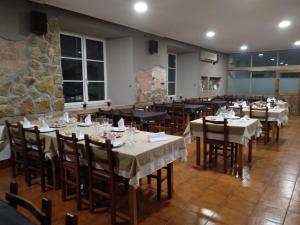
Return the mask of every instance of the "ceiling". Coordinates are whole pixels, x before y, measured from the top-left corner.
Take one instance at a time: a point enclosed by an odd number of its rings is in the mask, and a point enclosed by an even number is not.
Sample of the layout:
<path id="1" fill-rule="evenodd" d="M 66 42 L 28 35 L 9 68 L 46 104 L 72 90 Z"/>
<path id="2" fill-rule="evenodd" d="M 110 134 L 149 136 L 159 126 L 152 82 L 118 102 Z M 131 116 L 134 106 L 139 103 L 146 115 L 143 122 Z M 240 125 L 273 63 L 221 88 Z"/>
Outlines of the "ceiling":
<path id="1" fill-rule="evenodd" d="M 140 30 L 188 43 L 223 52 L 238 52 L 241 45 L 245 44 L 249 46 L 248 51 L 259 51 L 289 49 L 293 47 L 293 43 L 300 38 L 300 0 L 144 0 L 148 5 L 148 11 L 144 14 L 138 14 L 133 11 L 133 4 L 137 1 L 133 0 L 41 0 L 34 0 L 34 1 L 47 4 L 66 9 Z M 278 28 L 278 24 L 282 19 L 287 19 L 291 21 L 292 25 L 285 29 Z M 204 36 L 208 30 L 214 30 L 216 34 L 215 38 L 209 39 Z"/>

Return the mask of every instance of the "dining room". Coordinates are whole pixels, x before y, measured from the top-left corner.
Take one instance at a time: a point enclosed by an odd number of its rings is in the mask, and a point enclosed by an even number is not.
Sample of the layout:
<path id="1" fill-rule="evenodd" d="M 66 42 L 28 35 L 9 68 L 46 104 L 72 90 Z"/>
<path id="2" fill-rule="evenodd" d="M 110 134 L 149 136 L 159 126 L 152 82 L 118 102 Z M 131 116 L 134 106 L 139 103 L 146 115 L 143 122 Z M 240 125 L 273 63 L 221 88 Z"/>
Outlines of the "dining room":
<path id="1" fill-rule="evenodd" d="M 170 225 L 265 225 L 300 225 L 300 135 L 300 29 L 299 18 L 300 2 L 296 0 L 237 1 L 171 0 L 160 1 L 152 0 L 72 0 L 0 0 L 0 225 L 87 225 L 91 224 Z"/>

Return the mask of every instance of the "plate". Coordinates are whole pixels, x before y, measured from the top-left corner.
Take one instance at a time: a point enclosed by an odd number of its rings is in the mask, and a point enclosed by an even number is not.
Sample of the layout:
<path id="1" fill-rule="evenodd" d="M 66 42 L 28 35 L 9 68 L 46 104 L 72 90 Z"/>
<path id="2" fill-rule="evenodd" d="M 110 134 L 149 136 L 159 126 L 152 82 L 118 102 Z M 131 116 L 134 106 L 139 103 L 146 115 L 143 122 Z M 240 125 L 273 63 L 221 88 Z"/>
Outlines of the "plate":
<path id="1" fill-rule="evenodd" d="M 121 129 L 118 127 L 113 127 L 112 126 L 111 131 L 118 132 L 126 132 L 124 131 L 128 128 L 121 128 Z"/>
<path id="2" fill-rule="evenodd" d="M 27 129 L 32 128 L 34 128 L 34 125 L 24 126 L 23 124 L 23 128 Z"/>
<path id="3" fill-rule="evenodd" d="M 238 116 L 230 116 L 226 117 L 226 119 L 229 119 L 236 120 L 241 118 Z"/>
<path id="4" fill-rule="evenodd" d="M 120 141 L 117 140 L 113 141 L 112 145 L 113 143 L 113 148 L 121 147 L 124 143 L 125 142 L 121 141 Z"/>
<path id="5" fill-rule="evenodd" d="M 46 129 L 41 128 L 38 130 L 42 133 L 52 132 L 56 130 L 57 129 L 52 128 Z"/>
<path id="6" fill-rule="evenodd" d="M 85 127 L 89 127 L 93 125 L 93 123 L 88 124 L 84 123 L 80 123 L 79 125 L 78 123 L 78 126 Z"/>

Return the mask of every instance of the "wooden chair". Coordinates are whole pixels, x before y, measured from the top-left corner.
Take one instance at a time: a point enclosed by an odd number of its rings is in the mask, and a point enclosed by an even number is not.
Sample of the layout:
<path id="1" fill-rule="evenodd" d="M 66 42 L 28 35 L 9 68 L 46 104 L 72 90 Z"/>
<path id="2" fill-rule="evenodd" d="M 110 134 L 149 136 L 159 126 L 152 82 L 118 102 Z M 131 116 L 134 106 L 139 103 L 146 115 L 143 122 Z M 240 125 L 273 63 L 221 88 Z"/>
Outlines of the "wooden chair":
<path id="1" fill-rule="evenodd" d="M 262 108 L 253 108 L 253 106 L 251 103 L 250 108 L 250 112 L 249 116 L 250 118 L 254 118 L 259 119 L 262 124 L 262 129 L 264 136 L 264 145 L 266 145 L 269 141 L 270 128 L 270 124 L 268 121 L 268 107 Z"/>
<path id="2" fill-rule="evenodd" d="M 72 213 L 67 213 L 65 217 L 65 225 L 78 225 L 78 219 L 77 215 L 71 214 Z"/>
<path id="3" fill-rule="evenodd" d="M 114 154 L 112 150 L 112 145 L 109 139 L 104 143 L 98 142 L 90 139 L 88 135 L 85 135 L 85 145 L 87 156 L 88 165 L 89 195 L 89 209 L 92 214 L 95 210 L 95 195 L 97 195 L 110 200 L 111 225 L 115 225 L 117 216 L 116 203 L 117 192 L 116 191 L 116 184 L 119 182 L 124 182 L 128 185 L 128 180 L 122 178 L 115 174 L 115 163 Z M 100 184 L 97 185 L 97 181 L 102 181 L 109 185 L 109 191 L 102 190 Z M 120 216 L 123 214 L 117 214 L 124 219 L 129 219 L 125 216 Z"/>
<path id="4" fill-rule="evenodd" d="M 172 105 L 172 109 L 170 113 L 170 114 L 172 118 L 172 122 L 175 124 L 175 128 L 176 132 L 183 132 L 186 126 L 186 117 L 185 113 L 184 102 L 178 101 L 173 101 Z"/>
<path id="5" fill-rule="evenodd" d="M 61 175 L 62 201 L 69 200 L 75 198 L 76 200 L 77 209 L 80 210 L 82 207 L 82 203 L 88 204 L 87 200 L 83 198 L 81 191 L 82 191 L 81 184 L 85 187 L 87 186 L 84 181 L 84 177 L 86 177 L 84 173 L 86 171 L 84 163 L 80 159 L 80 154 L 78 146 L 78 140 L 73 132 L 72 137 L 65 136 L 60 134 L 58 130 L 56 132 L 57 144 L 59 152 L 60 167 Z M 69 189 L 74 187 L 75 191 L 75 195 L 69 195 Z"/>
<path id="6" fill-rule="evenodd" d="M 23 133 L 22 129 L 23 129 L 22 125 L 20 123 L 14 124 L 9 123 L 7 120 L 5 121 L 7 130 L 8 136 L 11 152 L 11 160 L 10 158 L 12 173 L 12 177 L 15 177 L 20 174 L 25 173 L 25 179 L 27 179 L 26 163 L 25 150 L 25 142 Z"/>
<path id="7" fill-rule="evenodd" d="M 44 146 L 44 140 L 41 139 L 39 130 L 37 126 L 36 125 L 33 129 L 29 129 L 21 128 L 23 129 L 25 144 L 26 153 L 27 175 L 27 182 L 28 186 L 31 186 L 32 181 L 33 177 L 32 175 L 40 177 L 41 184 L 41 188 L 42 192 L 46 192 L 46 184 L 45 179 L 47 177 L 49 181 L 52 178 L 50 173 L 49 172 L 49 168 L 51 164 L 50 160 L 46 161 L 45 157 Z"/>
<path id="8" fill-rule="evenodd" d="M 90 114 L 91 116 L 91 121 L 96 121 L 97 117 L 97 113 L 82 113 L 81 114 L 77 114 L 77 121 L 80 122 L 84 122 L 84 121 L 87 115 L 88 116 Z"/>
<path id="9" fill-rule="evenodd" d="M 42 208 L 41 210 L 37 208 L 34 204 L 19 196 L 18 195 L 18 188 L 17 183 L 13 181 L 13 182 L 10 183 L 10 192 L 6 194 L 6 199 L 11 207 L 17 208 L 17 206 L 19 206 L 25 209 L 32 214 L 37 221 L 42 225 L 51 225 L 52 204 L 51 200 L 49 200 L 45 198 L 42 199 Z"/>
<path id="10" fill-rule="evenodd" d="M 203 119 L 203 127 L 204 155 L 203 153 L 204 161 L 203 159 L 204 165 L 204 169 L 208 168 L 207 167 L 207 155 L 209 155 L 209 160 L 211 163 L 213 154 L 214 156 L 216 164 L 217 162 L 217 156 L 219 155 L 218 151 L 221 151 L 224 159 L 224 173 L 227 173 L 227 169 L 228 153 L 229 151 L 231 158 L 231 166 L 233 167 L 234 158 L 235 156 L 234 155 L 237 151 L 236 145 L 228 142 L 228 137 L 229 133 L 228 129 L 228 125 L 227 119 L 224 119 L 224 121 L 218 121 L 206 120 L 204 116 Z M 218 140 L 213 138 L 208 137 L 211 135 L 220 135 L 222 136 L 222 140 Z M 209 150 L 207 147 L 209 144 Z"/>

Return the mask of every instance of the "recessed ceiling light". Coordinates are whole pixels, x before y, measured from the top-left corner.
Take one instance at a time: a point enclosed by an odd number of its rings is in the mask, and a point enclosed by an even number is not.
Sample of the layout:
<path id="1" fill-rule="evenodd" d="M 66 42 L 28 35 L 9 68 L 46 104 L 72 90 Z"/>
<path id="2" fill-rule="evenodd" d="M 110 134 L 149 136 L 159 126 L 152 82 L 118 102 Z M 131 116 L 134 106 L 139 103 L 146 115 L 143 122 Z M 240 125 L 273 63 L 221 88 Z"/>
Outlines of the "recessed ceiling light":
<path id="1" fill-rule="evenodd" d="M 288 64 L 285 64 L 285 66 L 288 66 Z"/>
<path id="2" fill-rule="evenodd" d="M 282 21 L 277 25 L 281 28 L 286 28 L 290 26 L 291 24 L 292 23 L 288 20 L 284 20 Z"/>
<path id="3" fill-rule="evenodd" d="M 244 51 L 248 49 L 248 46 L 247 45 L 243 45 L 239 48 L 243 51 Z"/>
<path id="4" fill-rule="evenodd" d="M 148 5 L 144 2 L 136 2 L 134 5 L 134 10 L 139 13 L 143 13 L 147 11 L 148 9 Z"/>
<path id="5" fill-rule="evenodd" d="M 275 59 L 273 58 L 269 59 L 272 61 L 275 61 Z"/>
<path id="6" fill-rule="evenodd" d="M 259 53 L 258 56 L 261 57 L 265 54 L 262 53 Z"/>
<path id="7" fill-rule="evenodd" d="M 215 36 L 215 32 L 213 31 L 208 31 L 206 34 L 207 37 L 210 38 L 214 37 Z"/>
<path id="8" fill-rule="evenodd" d="M 294 45 L 296 46 L 300 46 L 300 40 L 299 40 L 295 42 Z"/>
<path id="9" fill-rule="evenodd" d="M 284 63 L 285 62 L 280 62 L 280 65 L 283 65 Z"/>

